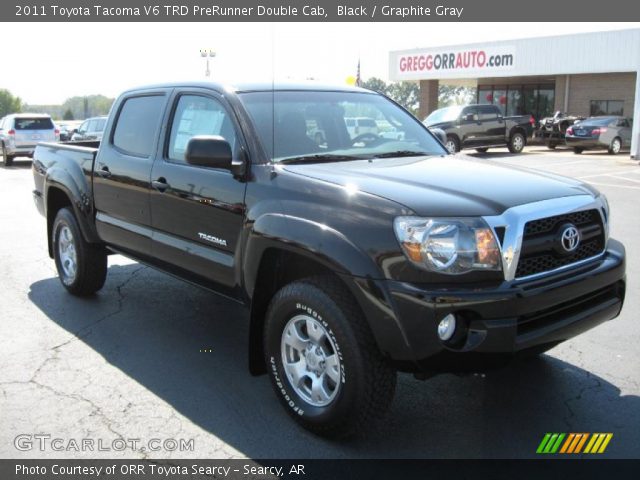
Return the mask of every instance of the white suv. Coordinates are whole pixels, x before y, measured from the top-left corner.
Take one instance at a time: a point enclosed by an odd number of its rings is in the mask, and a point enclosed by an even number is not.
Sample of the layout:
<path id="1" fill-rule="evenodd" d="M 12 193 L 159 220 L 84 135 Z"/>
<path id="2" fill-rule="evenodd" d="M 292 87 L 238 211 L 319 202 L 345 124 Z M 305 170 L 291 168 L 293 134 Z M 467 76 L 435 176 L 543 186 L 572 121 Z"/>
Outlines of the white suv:
<path id="1" fill-rule="evenodd" d="M 363 117 L 346 117 L 345 121 L 348 132 L 351 138 L 353 139 L 364 134 L 369 134 L 377 136 L 379 132 L 378 127 L 376 122 L 373 118 Z"/>
<path id="2" fill-rule="evenodd" d="M 44 142 L 59 141 L 59 131 L 55 126 L 50 116 L 46 114 L 34 114 L 24 113 L 22 114 L 11 114 L 4 117 L 0 122 L 0 150 L 5 166 L 10 166 L 15 156 L 32 156 L 37 143 Z"/>

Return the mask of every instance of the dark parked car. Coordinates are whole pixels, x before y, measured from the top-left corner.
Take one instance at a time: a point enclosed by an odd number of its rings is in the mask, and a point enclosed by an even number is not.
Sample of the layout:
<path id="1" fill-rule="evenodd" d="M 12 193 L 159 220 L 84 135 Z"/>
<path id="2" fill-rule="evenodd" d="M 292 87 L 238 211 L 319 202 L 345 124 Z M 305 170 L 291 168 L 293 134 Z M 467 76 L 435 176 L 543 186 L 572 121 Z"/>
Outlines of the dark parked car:
<path id="1" fill-rule="evenodd" d="M 507 117 L 503 117 L 500 109 L 495 105 L 470 105 L 466 106 L 456 106 L 439 109 L 431 113 L 423 122 L 428 128 L 440 128 L 447 134 L 446 148 L 452 153 L 465 149 L 474 148 L 479 152 L 485 153 L 490 147 L 507 147 L 511 153 L 520 153 L 526 144 L 533 131 L 534 120 L 531 115 Z"/>
<path id="2" fill-rule="evenodd" d="M 603 194 L 578 180 L 454 156 L 411 114 L 382 95 L 359 88 L 311 85 L 254 84 L 231 87 L 205 82 L 161 85 L 127 91 L 115 101 L 102 142 L 39 144 L 33 166 L 36 206 L 46 219 L 49 254 L 54 258 L 61 284 L 73 295 L 91 295 L 104 287 L 108 253 L 121 253 L 233 299 L 249 309 L 248 362 L 252 374 L 269 374 L 275 393 L 288 413 L 306 428 L 323 435 L 340 435 L 362 431 L 387 410 L 393 398 L 398 369 L 426 377 L 441 372 L 473 372 L 499 365 L 519 355 L 535 355 L 619 315 L 625 294 L 625 251 L 621 243 L 609 237 L 609 206 Z M 386 139 L 369 131 L 352 137 L 344 118 L 359 112 L 386 121 L 405 133 L 402 139 Z M 309 124 L 327 135 L 322 145 L 315 143 Z M 162 298 L 173 292 L 157 291 Z"/>
<path id="3" fill-rule="evenodd" d="M 567 129 L 565 137 L 567 145 L 573 148 L 574 152 L 578 154 L 588 149 L 590 150 L 605 149 L 611 154 L 618 154 L 621 150 L 630 148 L 632 135 L 632 120 L 630 119 L 618 116 L 602 116 L 598 117 L 591 117 L 575 124 Z"/>

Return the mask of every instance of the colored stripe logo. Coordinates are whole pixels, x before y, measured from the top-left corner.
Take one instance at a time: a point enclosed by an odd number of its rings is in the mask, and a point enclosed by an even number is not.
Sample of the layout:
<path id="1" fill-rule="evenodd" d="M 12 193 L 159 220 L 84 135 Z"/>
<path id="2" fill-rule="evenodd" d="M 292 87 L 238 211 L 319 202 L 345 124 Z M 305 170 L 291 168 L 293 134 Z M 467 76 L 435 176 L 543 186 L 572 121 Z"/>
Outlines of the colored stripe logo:
<path id="1" fill-rule="evenodd" d="M 582 453 L 589 454 L 599 454 L 604 453 L 613 435 L 612 433 L 546 433 L 543 438 L 538 447 L 535 453 L 542 454 L 578 454 Z"/>

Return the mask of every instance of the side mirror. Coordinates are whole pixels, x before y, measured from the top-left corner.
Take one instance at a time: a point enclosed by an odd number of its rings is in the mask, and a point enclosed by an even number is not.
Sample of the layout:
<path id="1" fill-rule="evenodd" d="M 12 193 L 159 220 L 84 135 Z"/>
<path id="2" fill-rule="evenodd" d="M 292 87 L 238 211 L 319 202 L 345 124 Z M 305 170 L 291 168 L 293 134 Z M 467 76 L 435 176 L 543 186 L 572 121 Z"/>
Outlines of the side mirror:
<path id="1" fill-rule="evenodd" d="M 240 161 L 235 164 L 232 159 L 233 156 L 230 144 L 222 136 L 206 135 L 199 135 L 191 138 L 188 143 L 185 154 L 186 162 L 192 165 L 230 170 L 235 175 L 240 175 L 244 173 L 244 162 Z"/>
<path id="2" fill-rule="evenodd" d="M 439 128 L 433 128 L 429 129 L 433 135 L 437 138 L 440 143 L 444 146 L 447 140 L 447 137 L 445 131 Z"/>

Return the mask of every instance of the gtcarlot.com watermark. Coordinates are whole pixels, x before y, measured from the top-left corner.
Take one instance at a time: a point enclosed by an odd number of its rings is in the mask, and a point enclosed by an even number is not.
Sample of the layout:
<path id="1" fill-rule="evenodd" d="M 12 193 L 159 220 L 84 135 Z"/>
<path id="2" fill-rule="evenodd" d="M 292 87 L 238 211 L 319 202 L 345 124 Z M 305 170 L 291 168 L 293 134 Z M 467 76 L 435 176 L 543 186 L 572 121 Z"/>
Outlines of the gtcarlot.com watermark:
<path id="1" fill-rule="evenodd" d="M 63 438 L 55 437 L 49 434 L 20 434 L 14 438 L 14 447 L 20 451 L 49 451 L 60 452 L 64 451 L 77 452 L 121 452 L 126 451 L 141 452 L 189 452 L 194 451 L 195 447 L 194 439 L 154 438 L 144 441 L 138 438 L 117 438 L 112 440 L 89 438 Z"/>

